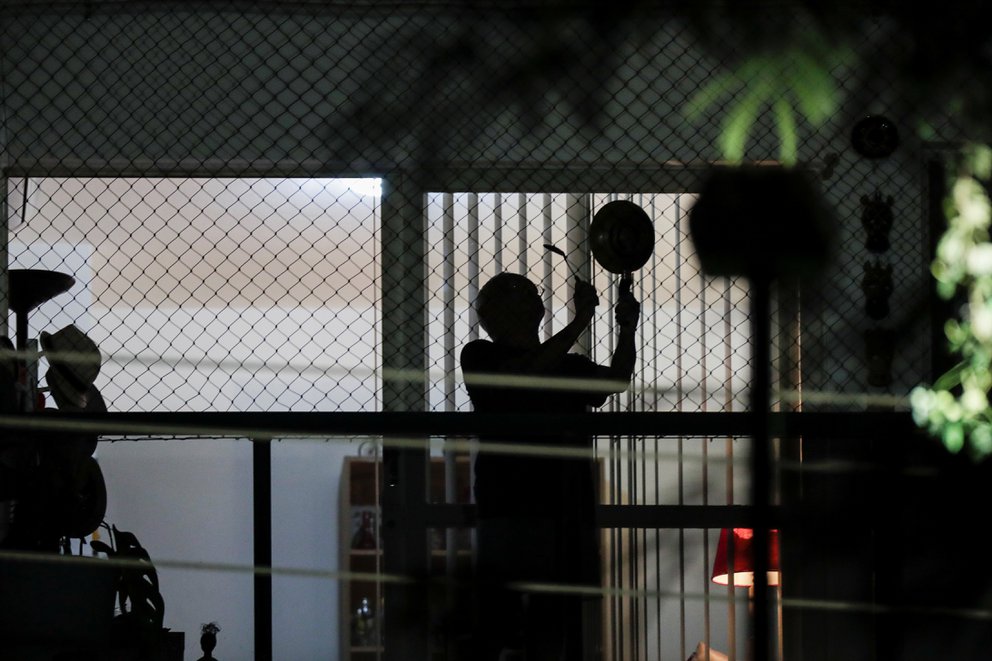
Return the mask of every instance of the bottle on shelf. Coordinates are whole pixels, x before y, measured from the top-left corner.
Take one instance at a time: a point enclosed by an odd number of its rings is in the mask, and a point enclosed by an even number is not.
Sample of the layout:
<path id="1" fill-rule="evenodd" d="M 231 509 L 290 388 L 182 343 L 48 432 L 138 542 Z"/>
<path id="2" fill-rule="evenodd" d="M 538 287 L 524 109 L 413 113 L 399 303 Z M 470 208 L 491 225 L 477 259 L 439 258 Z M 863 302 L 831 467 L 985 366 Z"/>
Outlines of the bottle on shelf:
<path id="1" fill-rule="evenodd" d="M 373 526 L 373 513 L 367 509 L 360 512 L 361 518 L 359 526 L 357 530 L 353 536 L 351 545 L 353 549 L 370 550 L 377 548 L 377 541 Z"/>

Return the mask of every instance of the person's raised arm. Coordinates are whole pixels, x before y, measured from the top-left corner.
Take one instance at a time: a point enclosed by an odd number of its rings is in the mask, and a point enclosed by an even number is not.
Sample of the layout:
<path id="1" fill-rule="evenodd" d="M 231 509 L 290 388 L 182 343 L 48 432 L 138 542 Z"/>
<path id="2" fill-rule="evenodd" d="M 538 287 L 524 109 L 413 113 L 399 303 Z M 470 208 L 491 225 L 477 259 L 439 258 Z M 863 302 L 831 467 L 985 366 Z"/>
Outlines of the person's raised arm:
<path id="1" fill-rule="evenodd" d="M 525 362 L 519 366 L 529 372 L 539 373 L 559 363 L 572 348 L 579 338 L 589 325 L 599 302 L 597 293 L 592 284 L 575 277 L 575 290 L 573 294 L 573 301 L 575 312 L 573 319 L 557 333 L 534 349 L 526 353 Z"/>
<path id="2" fill-rule="evenodd" d="M 631 292 L 631 281 L 625 278 L 621 283 L 621 292 L 614 310 L 616 323 L 619 330 L 617 342 L 611 361 L 610 367 L 613 378 L 629 383 L 632 377 L 636 361 L 635 333 L 640 314 L 640 305 Z"/>
<path id="3" fill-rule="evenodd" d="M 630 383 L 636 363 L 636 353 L 635 332 L 639 318 L 640 304 L 634 297 L 630 290 L 631 282 L 625 278 L 621 280 L 621 291 L 614 309 L 615 318 L 618 329 L 618 336 L 609 367 L 600 367 L 599 377 L 608 383 L 604 393 L 617 393 L 625 391 Z"/>

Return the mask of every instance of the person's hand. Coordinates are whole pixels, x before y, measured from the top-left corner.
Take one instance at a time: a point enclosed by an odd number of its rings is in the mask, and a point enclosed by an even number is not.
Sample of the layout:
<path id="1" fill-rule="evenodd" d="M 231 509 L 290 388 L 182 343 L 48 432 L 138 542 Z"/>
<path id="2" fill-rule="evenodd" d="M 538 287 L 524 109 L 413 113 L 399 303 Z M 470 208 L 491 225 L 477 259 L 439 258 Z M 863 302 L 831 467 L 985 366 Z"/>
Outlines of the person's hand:
<path id="1" fill-rule="evenodd" d="M 595 310 L 599 303 L 598 295 L 594 286 L 588 282 L 576 277 L 573 297 L 576 319 L 588 323 L 593 317 Z"/>
<path id="2" fill-rule="evenodd" d="M 621 291 L 614 309 L 615 320 L 620 329 L 635 329 L 638 322 L 640 310 L 640 304 L 633 295 L 628 284 L 626 287 L 621 286 Z"/>

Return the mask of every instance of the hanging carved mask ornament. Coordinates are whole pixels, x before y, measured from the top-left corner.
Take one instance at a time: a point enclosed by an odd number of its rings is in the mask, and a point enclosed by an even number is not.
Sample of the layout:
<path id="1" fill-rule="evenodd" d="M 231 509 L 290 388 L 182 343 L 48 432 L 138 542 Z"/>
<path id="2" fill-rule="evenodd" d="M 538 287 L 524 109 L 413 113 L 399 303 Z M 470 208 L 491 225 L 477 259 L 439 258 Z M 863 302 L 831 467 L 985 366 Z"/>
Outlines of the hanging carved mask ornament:
<path id="1" fill-rule="evenodd" d="M 886 263 L 866 261 L 864 265 L 864 274 L 862 280 L 861 287 L 865 297 L 865 310 L 869 317 L 876 320 L 882 319 L 889 314 L 889 304 L 888 300 L 893 291 L 892 268 L 891 264 Z"/>
<path id="2" fill-rule="evenodd" d="M 893 214 L 892 209 L 893 197 L 889 196 L 884 199 L 878 190 L 872 196 L 862 195 L 861 200 L 862 205 L 861 222 L 867 234 L 866 247 L 871 253 L 882 253 L 890 248 L 889 234 L 893 224 Z"/>

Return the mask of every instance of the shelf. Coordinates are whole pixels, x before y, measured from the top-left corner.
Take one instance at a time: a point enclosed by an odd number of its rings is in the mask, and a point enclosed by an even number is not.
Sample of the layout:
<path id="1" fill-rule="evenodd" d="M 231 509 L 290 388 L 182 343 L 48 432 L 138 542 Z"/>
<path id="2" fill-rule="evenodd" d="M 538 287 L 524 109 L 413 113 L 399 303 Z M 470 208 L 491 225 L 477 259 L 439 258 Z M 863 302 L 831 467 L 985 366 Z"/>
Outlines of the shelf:
<path id="1" fill-rule="evenodd" d="M 362 573 L 362 578 L 353 577 L 342 581 L 339 587 L 339 601 L 340 632 L 350 632 L 352 627 L 352 616 L 361 597 L 367 597 L 371 603 L 379 605 L 374 614 L 377 618 L 382 616 L 382 604 L 388 586 L 370 576 L 384 572 L 384 551 L 381 547 L 380 524 L 382 513 L 379 492 L 383 485 L 382 462 L 378 457 L 350 457 L 345 460 L 340 487 L 339 514 L 341 525 L 339 540 L 340 568 L 346 572 Z M 442 529 L 430 529 L 424 539 L 427 543 L 429 572 L 437 577 L 453 570 L 460 575 L 468 571 L 472 555 L 469 535 L 461 530 L 454 540 L 449 540 Z M 343 661 L 381 661 L 385 650 L 378 637 L 379 645 L 352 645 L 353 639 L 342 635 L 339 658 Z M 425 495 L 427 502 L 445 502 L 445 480 L 446 464 L 441 458 L 431 457 L 429 491 Z M 455 469 L 457 504 L 470 503 L 471 464 L 466 458 L 460 458 L 456 463 Z M 352 548 L 351 544 L 362 521 L 364 510 L 372 513 L 372 538 L 379 544 L 380 548 Z M 439 614 L 429 611 L 441 606 L 428 604 L 428 616 Z M 435 548 L 442 545 L 454 549 L 454 556 L 445 548 Z M 381 627 L 383 620 L 378 620 L 377 626 Z"/>
<path id="2" fill-rule="evenodd" d="M 468 557 L 472 555 L 472 551 L 467 549 L 460 549 L 455 551 L 456 556 L 463 557 Z M 446 557 L 447 551 L 443 549 L 436 549 L 431 551 L 431 555 L 434 557 Z"/>
<path id="3" fill-rule="evenodd" d="M 377 549 L 373 550 L 367 549 L 351 549 L 348 551 L 351 556 L 358 557 L 374 557 L 382 555 L 382 549 Z M 447 550 L 443 549 L 431 549 L 431 555 L 435 557 L 443 557 L 447 555 Z M 456 555 L 461 556 L 470 556 L 473 552 L 469 549 L 456 549 Z"/>

